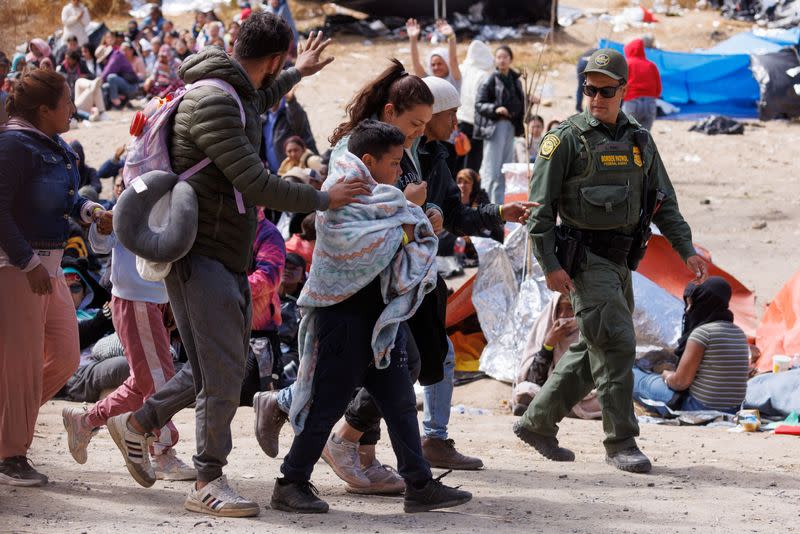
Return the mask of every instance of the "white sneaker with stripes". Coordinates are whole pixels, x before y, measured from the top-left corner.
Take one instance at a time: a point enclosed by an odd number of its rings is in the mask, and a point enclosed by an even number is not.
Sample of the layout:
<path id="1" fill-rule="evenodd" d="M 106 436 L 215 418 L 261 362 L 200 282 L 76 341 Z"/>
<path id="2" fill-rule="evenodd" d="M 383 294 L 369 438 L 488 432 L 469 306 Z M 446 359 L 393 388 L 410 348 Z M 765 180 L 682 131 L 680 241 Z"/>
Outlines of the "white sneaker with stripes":
<path id="1" fill-rule="evenodd" d="M 240 496 L 229 486 L 226 476 L 222 476 L 210 482 L 201 489 L 197 489 L 194 483 L 191 488 L 185 502 L 185 508 L 190 511 L 222 517 L 248 517 L 257 516 L 260 510 L 259 505 Z"/>
<path id="2" fill-rule="evenodd" d="M 151 435 L 145 435 L 134 432 L 128 428 L 127 423 L 131 412 L 108 418 L 106 425 L 112 438 L 122 454 L 127 468 L 131 476 L 143 487 L 150 487 L 156 482 L 156 476 L 149 457 L 149 446 L 155 438 Z"/>

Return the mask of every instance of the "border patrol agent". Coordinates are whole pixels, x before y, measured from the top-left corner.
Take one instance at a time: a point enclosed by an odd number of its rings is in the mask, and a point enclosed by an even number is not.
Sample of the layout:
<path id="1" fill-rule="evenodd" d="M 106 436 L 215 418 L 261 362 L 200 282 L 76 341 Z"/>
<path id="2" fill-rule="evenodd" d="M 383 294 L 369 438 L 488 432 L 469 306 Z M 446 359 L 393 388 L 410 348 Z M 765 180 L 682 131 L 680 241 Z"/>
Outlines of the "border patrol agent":
<path id="1" fill-rule="evenodd" d="M 640 434 L 633 408 L 632 392 L 636 342 L 632 316 L 634 307 L 631 268 L 635 269 L 646 248 L 652 220 L 701 282 L 707 277 L 707 266 L 694 250 L 690 228 L 681 215 L 672 185 L 650 134 L 620 109 L 627 87 L 628 66 L 622 54 L 612 49 L 601 49 L 592 54 L 585 70 L 584 94 L 590 99 L 588 109 L 566 120 L 542 139 L 531 185 L 530 200 L 541 203 L 528 221 L 534 253 L 545 273 L 548 287 L 571 298 L 581 336 L 557 364 L 554 372 L 514 427 L 516 435 L 550 460 L 574 461 L 574 453 L 557 445 L 558 422 L 595 386 L 601 404 L 607 463 L 629 472 L 647 472 L 652 468 L 649 459 L 637 448 L 635 437 Z"/>

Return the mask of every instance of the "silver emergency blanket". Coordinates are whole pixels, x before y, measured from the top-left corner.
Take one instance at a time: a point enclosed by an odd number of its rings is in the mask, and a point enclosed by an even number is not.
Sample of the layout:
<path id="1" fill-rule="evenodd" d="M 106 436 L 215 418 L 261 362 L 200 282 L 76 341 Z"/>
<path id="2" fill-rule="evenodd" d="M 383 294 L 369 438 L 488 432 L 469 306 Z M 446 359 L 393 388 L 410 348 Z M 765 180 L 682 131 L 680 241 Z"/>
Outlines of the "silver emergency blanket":
<path id="1" fill-rule="evenodd" d="M 480 264 L 473 289 L 472 300 L 483 332 L 488 342 L 481 356 L 480 370 L 495 379 L 513 383 L 517 367 L 522 359 L 528 335 L 536 319 L 555 294 L 547 289 L 543 272 L 531 254 L 530 266 L 523 281 L 524 260 L 531 250 L 525 246 L 528 239 L 526 228 L 515 224 L 515 228 L 507 237 L 504 244 L 483 238 L 472 238 L 479 256 Z M 674 348 L 680 335 L 683 307 L 681 301 L 653 282 L 634 272 L 633 284 L 636 307 L 633 319 L 637 337 L 637 355 L 641 356 L 650 350 Z"/>

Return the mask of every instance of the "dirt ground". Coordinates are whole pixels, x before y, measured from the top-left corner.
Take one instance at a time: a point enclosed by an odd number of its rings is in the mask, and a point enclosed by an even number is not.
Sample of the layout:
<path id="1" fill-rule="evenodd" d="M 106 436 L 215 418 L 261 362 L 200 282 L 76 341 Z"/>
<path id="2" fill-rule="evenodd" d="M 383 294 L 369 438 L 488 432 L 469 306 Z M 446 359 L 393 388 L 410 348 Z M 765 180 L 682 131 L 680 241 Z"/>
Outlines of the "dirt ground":
<path id="1" fill-rule="evenodd" d="M 488 379 L 456 389 L 454 404 L 489 408 L 495 415 L 455 415 L 451 422 L 451 434 L 462 451 L 483 457 L 487 468 L 477 473 L 454 472 L 445 479 L 475 493 L 473 502 L 453 511 L 416 515 L 402 515 L 400 499 L 349 496 L 327 466 L 320 464 L 313 479 L 333 510 L 326 517 L 292 516 L 265 509 L 253 520 L 221 520 L 185 512 L 182 506 L 188 483 L 159 483 L 150 489 L 141 488 L 129 477 L 108 433 L 104 430 L 93 440 L 87 465 L 76 465 L 67 450 L 60 414 L 65 402 L 51 402 L 42 408 L 30 457 L 53 482 L 42 490 L 0 486 L 0 532 L 179 532 L 347 531 L 384 533 L 421 529 L 429 531 L 586 533 L 609 532 L 648 533 L 681 533 L 798 532 L 796 503 L 800 502 L 800 442 L 793 438 L 766 434 L 734 434 L 721 429 L 643 425 L 640 444 L 655 462 L 651 476 L 624 474 L 603 464 L 601 422 L 566 420 L 561 429 L 562 442 L 577 452 L 575 464 L 548 463 L 516 439 L 511 431 L 512 417 L 501 412 L 510 387 Z M 780 122 L 749 124 L 744 135 L 712 137 L 688 132 L 689 121 L 657 121 L 653 133 L 697 242 L 710 250 L 716 262 L 756 292 L 760 311 L 800 264 L 799 228 L 800 182 L 796 178 L 800 125 Z M 386 57 L 410 58 L 407 45 L 346 38 L 331 47 L 337 60 L 322 74 L 303 81 L 297 95 L 306 108 L 321 150 L 354 90 L 377 73 Z M 226 473 L 242 493 L 267 506 L 280 461 L 263 456 L 252 434 L 252 410 L 241 408 L 234 422 L 234 447 Z M 554 105 L 539 110 L 546 120 L 567 117 L 574 108 L 574 59 L 597 38 L 608 34 L 603 24 L 584 20 L 567 29 L 553 50 L 544 54 L 555 97 Z M 652 31 L 663 48 L 678 50 L 711 45 L 710 32 L 732 33 L 747 27 L 722 21 L 714 12 L 691 12 L 684 17 L 666 18 Z M 90 165 L 97 166 L 126 140 L 130 114 L 114 112 L 110 120 L 71 131 L 64 137 L 83 141 Z M 177 450 L 187 461 L 193 448 L 193 412 L 184 410 L 175 421 L 184 439 Z M 513 44 L 522 64 L 537 65 L 538 42 Z M 384 441 L 379 457 L 393 465 L 393 455 Z M 585 6 L 602 8 L 610 4 L 604 0 L 591 0 Z M 634 30 L 612 36 L 619 41 L 642 31 Z M 280 444 L 284 453 L 290 442 L 287 430 Z"/>

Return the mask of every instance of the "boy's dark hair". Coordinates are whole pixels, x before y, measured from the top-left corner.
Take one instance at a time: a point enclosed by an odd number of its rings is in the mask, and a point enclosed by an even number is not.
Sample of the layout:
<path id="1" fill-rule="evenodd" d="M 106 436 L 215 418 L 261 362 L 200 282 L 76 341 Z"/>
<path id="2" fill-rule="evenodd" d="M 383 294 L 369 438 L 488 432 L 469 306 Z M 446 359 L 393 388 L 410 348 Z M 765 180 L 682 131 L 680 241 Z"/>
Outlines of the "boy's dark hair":
<path id="1" fill-rule="evenodd" d="M 281 54 L 288 51 L 293 35 L 287 23 L 280 17 L 265 11 L 260 11 L 252 14 L 242 23 L 239 35 L 234 48 L 234 53 L 237 58 L 244 60 L 264 58 L 276 54 Z"/>
<path id="2" fill-rule="evenodd" d="M 348 143 L 348 150 L 361 159 L 365 154 L 369 154 L 378 160 L 393 147 L 405 145 L 405 135 L 396 127 L 389 124 L 374 120 L 363 120 L 352 130 Z"/>
<path id="3" fill-rule="evenodd" d="M 70 51 L 67 55 L 68 58 L 76 62 L 80 62 L 81 58 L 81 52 L 77 50 L 72 50 L 74 51 Z"/>

